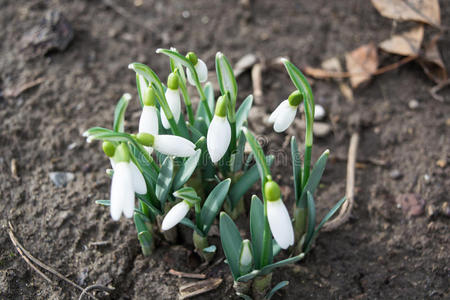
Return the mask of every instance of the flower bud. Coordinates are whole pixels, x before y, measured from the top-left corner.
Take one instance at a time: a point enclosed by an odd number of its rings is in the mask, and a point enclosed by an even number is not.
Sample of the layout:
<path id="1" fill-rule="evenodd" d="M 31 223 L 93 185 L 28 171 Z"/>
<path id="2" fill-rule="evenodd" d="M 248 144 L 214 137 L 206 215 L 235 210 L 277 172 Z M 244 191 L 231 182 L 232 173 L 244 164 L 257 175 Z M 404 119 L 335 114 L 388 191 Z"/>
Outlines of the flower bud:
<path id="1" fill-rule="evenodd" d="M 115 148 L 114 144 L 108 141 L 104 141 L 102 145 L 103 150 L 106 155 L 111 158 L 112 157 L 114 156 Z"/>
<path id="2" fill-rule="evenodd" d="M 280 199 L 281 197 L 280 189 L 278 184 L 274 181 L 269 181 L 265 183 L 264 190 L 267 201 L 276 201 Z"/>
<path id="3" fill-rule="evenodd" d="M 154 90 L 152 86 L 150 86 L 146 89 L 145 90 L 143 95 L 143 102 L 145 106 L 155 106 L 156 102 L 156 95 Z"/>
<path id="4" fill-rule="evenodd" d="M 198 59 L 197 55 L 193 52 L 188 52 L 186 56 L 189 60 L 194 66 L 197 65 Z"/>
<path id="5" fill-rule="evenodd" d="M 171 73 L 168 77 L 167 84 L 168 89 L 177 90 L 179 86 L 178 77 L 175 73 Z"/>
<path id="6" fill-rule="evenodd" d="M 253 258 L 251 246 L 250 241 L 247 239 L 242 241 L 239 263 L 239 267 L 241 276 L 249 273 L 253 268 Z"/>
<path id="7" fill-rule="evenodd" d="M 297 107 L 303 100 L 303 95 L 297 90 L 296 90 L 289 95 L 288 100 L 290 105 L 293 106 Z"/>
<path id="8" fill-rule="evenodd" d="M 152 147 L 154 143 L 154 136 L 151 134 L 145 132 L 141 132 L 136 135 L 136 137 L 137 141 L 141 144 L 145 146 L 147 146 Z"/>

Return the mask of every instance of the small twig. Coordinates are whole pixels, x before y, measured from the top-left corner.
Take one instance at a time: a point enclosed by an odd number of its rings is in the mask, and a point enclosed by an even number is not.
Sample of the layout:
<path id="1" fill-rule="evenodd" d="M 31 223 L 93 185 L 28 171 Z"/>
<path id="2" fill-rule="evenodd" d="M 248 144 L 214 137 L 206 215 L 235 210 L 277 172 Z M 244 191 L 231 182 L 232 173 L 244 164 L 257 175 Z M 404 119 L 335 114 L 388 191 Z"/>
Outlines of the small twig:
<path id="1" fill-rule="evenodd" d="M 172 269 L 170 269 L 168 273 L 172 275 L 176 276 L 180 278 L 184 278 L 201 279 L 205 279 L 206 277 L 206 275 L 205 274 L 201 274 L 189 273 L 179 271 Z"/>
<path id="2" fill-rule="evenodd" d="M 82 300 L 83 296 L 87 294 L 88 291 L 96 289 L 96 290 L 100 290 L 105 292 L 110 293 L 114 291 L 114 289 L 109 288 L 102 285 L 93 285 L 86 287 L 82 292 L 79 297 L 78 300 Z"/>
<path id="3" fill-rule="evenodd" d="M 392 70 L 396 69 L 405 64 L 412 61 L 417 59 L 418 57 L 417 55 L 413 55 L 413 56 L 404 57 L 404 58 L 394 63 L 383 67 L 379 69 L 370 75 L 379 75 Z"/>
<path id="4" fill-rule="evenodd" d="M 130 22 L 140 27 L 144 27 L 151 32 L 154 33 L 154 28 L 148 23 L 145 20 L 137 19 L 136 16 L 131 13 L 126 9 L 118 5 L 113 1 L 115 0 L 103 0 L 104 4 L 108 6 L 113 9 L 116 13 L 120 15 L 126 19 Z"/>
<path id="5" fill-rule="evenodd" d="M 199 295 L 215 289 L 223 282 L 222 278 L 210 278 L 212 279 L 208 279 L 184 285 L 179 288 L 180 295 L 179 299 L 185 299 Z"/>
<path id="6" fill-rule="evenodd" d="M 388 164 L 388 162 L 384 160 L 376 158 L 368 158 L 364 159 L 360 159 L 355 163 L 370 164 L 378 166 L 387 166 Z M 332 160 L 343 161 L 347 162 L 348 159 L 349 158 L 340 156 L 334 155 L 329 157 Z"/>
<path id="7" fill-rule="evenodd" d="M 253 92 L 254 100 L 256 105 L 261 105 L 263 101 L 262 96 L 263 98 L 262 79 L 262 65 L 261 63 L 257 63 L 252 67 L 251 74 L 253 88 Z"/>
<path id="8" fill-rule="evenodd" d="M 11 162 L 11 172 L 12 176 L 15 180 L 19 180 L 20 179 L 18 175 L 17 161 L 16 159 L 12 159 Z"/>
<path id="9" fill-rule="evenodd" d="M 109 241 L 97 241 L 95 242 L 91 242 L 87 245 L 90 247 L 95 246 L 102 246 L 107 245 L 111 242 Z"/>
<path id="10" fill-rule="evenodd" d="M 40 77 L 36 79 L 29 82 L 27 82 L 23 84 L 21 84 L 17 87 L 10 89 L 6 89 L 4 93 L 4 95 L 6 98 L 11 97 L 15 98 L 16 97 L 23 93 L 25 91 L 42 83 L 45 79 L 44 77 Z"/>
<path id="11" fill-rule="evenodd" d="M 328 222 L 324 225 L 324 231 L 331 231 L 335 229 L 346 222 L 349 218 L 354 204 L 354 196 L 355 174 L 355 167 L 356 161 L 357 151 L 359 140 L 359 134 L 356 132 L 351 135 L 348 156 L 347 165 L 346 188 L 346 200 L 342 206 L 337 217 L 332 220 Z"/>
<path id="12" fill-rule="evenodd" d="M 17 245 L 16 249 L 19 248 L 27 258 L 29 258 L 32 262 L 63 280 L 81 291 L 85 290 L 84 289 L 57 271 L 49 266 L 46 265 L 36 258 L 21 245 L 18 241 L 13 232 L 13 227 L 11 222 L 10 221 L 8 222 L 10 228 L 9 233 L 11 240 L 15 246 Z M 52 282 L 49 278 L 42 274 L 42 272 L 38 271 L 38 273 L 49 281 Z M 90 293 L 85 292 L 85 293 L 94 299 L 98 299 L 95 296 Z M 32 268 L 36 270 L 38 268 Z"/>
<path id="13" fill-rule="evenodd" d="M 448 85 L 450 85 L 450 79 L 446 79 L 448 80 L 443 81 L 437 85 L 431 88 L 429 91 L 432 97 L 436 100 L 442 102 L 444 102 L 444 98 L 436 93 L 438 92 L 442 89 Z"/>

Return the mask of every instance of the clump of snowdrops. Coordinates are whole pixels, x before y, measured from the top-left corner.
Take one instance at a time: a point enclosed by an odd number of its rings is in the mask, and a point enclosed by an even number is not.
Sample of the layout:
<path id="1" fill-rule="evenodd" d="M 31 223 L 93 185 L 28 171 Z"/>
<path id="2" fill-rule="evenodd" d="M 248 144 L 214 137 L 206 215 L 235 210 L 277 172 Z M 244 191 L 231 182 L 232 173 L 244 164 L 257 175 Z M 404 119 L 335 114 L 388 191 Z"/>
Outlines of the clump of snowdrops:
<path id="1" fill-rule="evenodd" d="M 315 203 L 313 196 L 323 174 L 329 153 L 325 151 L 311 169 L 311 155 L 313 142 L 314 102 L 312 90 L 300 70 L 287 60 L 283 62 L 294 86 L 288 99 L 282 101 L 269 118 L 276 132 L 284 132 L 296 117 L 298 108 L 303 102 L 306 124 L 304 158 L 302 163 L 296 139 L 292 137 L 291 143 L 293 183 L 295 194 L 295 206 L 291 216 L 282 199 L 279 186 L 273 179 L 270 168 L 274 158 L 270 155 L 266 156 L 252 132 L 247 129 L 247 118 L 254 98 L 249 94 L 237 108 L 238 89 L 231 65 L 222 53 L 217 53 L 215 62 L 217 79 L 220 87 L 220 96 L 216 99 L 211 83 L 207 82 L 208 72 L 205 62 L 192 52 L 182 55 L 175 49 L 159 49 L 155 52 L 168 56 L 170 63 L 170 72 L 165 85 L 150 67 L 140 63 L 131 63 L 128 68 L 135 72 L 138 96 L 142 109 L 137 133 L 125 133 L 124 122 L 125 112 L 131 96 L 125 93 L 115 107 L 113 129 L 94 127 L 84 133 L 88 141 L 100 140 L 105 154 L 110 160 L 111 168 L 106 171 L 112 178 L 110 200 L 96 200 L 100 204 L 109 206 L 112 219 L 118 221 L 123 214 L 126 218 L 134 218 L 138 238 L 144 255 L 150 255 L 155 247 L 155 238 L 163 238 L 172 242 L 176 241 L 176 225 L 180 224 L 191 228 L 196 252 L 207 262 L 211 261 L 218 248 L 207 239 L 210 229 L 220 212 L 219 230 L 223 251 L 235 282 L 234 287 L 238 295 L 245 299 L 270 299 L 275 292 L 289 283 L 284 280 L 270 289 L 272 273 L 275 268 L 301 260 L 310 249 L 322 226 L 339 208 L 346 199 L 341 199 L 316 227 Z M 249 217 L 250 239 L 243 239 L 233 220 L 238 214 L 243 212 L 243 197 L 259 179 L 262 191 L 252 197 Z M 195 87 L 201 100 L 194 111 L 188 90 L 188 84 Z M 281 250 L 289 250 L 290 258 L 282 260 L 275 259 Z M 252 151 L 246 159 L 243 151 L 247 142 Z M 186 113 L 182 112 L 183 101 Z"/>

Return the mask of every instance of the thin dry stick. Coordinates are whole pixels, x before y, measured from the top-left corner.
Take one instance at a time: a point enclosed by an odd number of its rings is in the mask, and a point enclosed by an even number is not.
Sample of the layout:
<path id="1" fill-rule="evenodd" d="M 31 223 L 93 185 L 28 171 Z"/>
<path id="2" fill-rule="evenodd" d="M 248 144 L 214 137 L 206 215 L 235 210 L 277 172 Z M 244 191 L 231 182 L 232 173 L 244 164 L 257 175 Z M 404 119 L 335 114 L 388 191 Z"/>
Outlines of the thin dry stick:
<path id="1" fill-rule="evenodd" d="M 328 222 L 324 226 L 324 231 L 331 231 L 335 229 L 346 222 L 349 218 L 354 204 L 354 196 L 355 174 L 355 168 L 357 152 L 357 149 L 359 141 L 359 134 L 356 132 L 351 136 L 348 154 L 347 166 L 346 189 L 346 200 L 342 206 L 340 210 L 339 215 L 334 219 Z"/>
<path id="2" fill-rule="evenodd" d="M 91 285 L 87 287 L 86 287 L 80 295 L 78 299 L 78 300 L 82 300 L 83 296 L 87 294 L 88 291 L 96 289 L 99 290 L 104 291 L 110 293 L 114 291 L 114 289 L 109 288 L 102 285 Z"/>
<path id="3" fill-rule="evenodd" d="M 444 102 L 444 98 L 436 93 L 443 88 L 448 85 L 450 85 L 450 79 L 448 79 L 444 81 L 435 86 L 429 90 L 430 93 L 433 98 L 438 101 L 443 102 Z"/>
<path id="4" fill-rule="evenodd" d="M 172 275 L 176 276 L 180 278 L 185 277 L 183 278 L 201 279 L 205 279 L 206 277 L 206 275 L 204 274 L 188 273 L 179 271 L 172 269 L 170 269 L 168 273 L 171 275 Z"/>
<path id="5" fill-rule="evenodd" d="M 13 232 L 13 227 L 10 221 L 8 221 L 10 229 L 9 232 L 10 237 L 14 244 L 18 246 L 26 257 L 30 259 L 32 262 L 63 280 L 81 291 L 85 290 L 84 289 L 54 269 L 49 266 L 46 265 L 36 258 L 21 245 L 18 241 Z M 94 299 L 98 299 L 95 296 L 89 293 L 85 293 Z M 41 272 L 38 273 L 41 274 Z M 49 281 L 48 277 L 47 278 Z"/>
<path id="6" fill-rule="evenodd" d="M 257 63 L 252 67 L 251 74 L 253 89 L 253 93 L 256 106 L 257 105 L 261 105 L 262 103 L 263 92 L 262 89 L 262 65 L 261 63 Z"/>
<path id="7" fill-rule="evenodd" d="M 180 286 L 179 291 L 180 292 L 179 299 L 185 299 L 193 297 L 210 291 L 215 289 L 221 284 L 223 280 L 220 278 L 211 278 L 209 279 L 208 279 Z"/>
<path id="8" fill-rule="evenodd" d="M 116 4 L 114 0 L 103 0 L 104 4 L 112 8 L 116 13 L 120 15 L 126 19 L 130 22 L 141 27 L 144 27 L 151 32 L 154 33 L 154 28 L 144 20 L 138 19 L 137 20 L 136 16 L 131 13 L 126 9 Z"/>
<path id="9" fill-rule="evenodd" d="M 43 77 L 39 77 L 41 78 L 38 78 L 29 82 L 19 85 L 20 86 L 12 89 L 8 89 L 4 92 L 4 96 L 7 97 L 16 97 L 23 93 L 25 91 L 40 84 L 45 81 L 45 78 Z"/>

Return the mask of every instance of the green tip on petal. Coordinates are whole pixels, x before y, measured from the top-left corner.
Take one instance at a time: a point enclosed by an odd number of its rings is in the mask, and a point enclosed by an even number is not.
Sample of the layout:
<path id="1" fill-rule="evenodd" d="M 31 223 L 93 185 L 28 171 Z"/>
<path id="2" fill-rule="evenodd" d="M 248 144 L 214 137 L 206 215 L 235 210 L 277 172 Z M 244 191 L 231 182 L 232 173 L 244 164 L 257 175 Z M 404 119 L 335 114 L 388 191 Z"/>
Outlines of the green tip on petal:
<path id="1" fill-rule="evenodd" d="M 276 201 L 280 199 L 281 198 L 281 194 L 279 186 L 275 181 L 269 181 L 265 183 L 264 190 L 265 194 L 268 201 Z"/>
<path id="2" fill-rule="evenodd" d="M 297 107 L 303 100 L 303 95 L 297 90 L 293 92 L 292 92 L 289 97 L 288 100 L 290 105 L 293 106 Z"/>
<path id="3" fill-rule="evenodd" d="M 109 157 L 113 157 L 115 152 L 115 148 L 114 144 L 108 141 L 104 141 L 102 145 L 103 150 L 105 154 Z"/>
<path id="4" fill-rule="evenodd" d="M 143 98 L 143 102 L 145 106 L 155 106 L 156 104 L 156 95 L 154 90 L 152 86 L 149 86 L 149 87 L 145 93 L 144 97 Z"/>
<path id="5" fill-rule="evenodd" d="M 130 155 L 128 146 L 124 143 L 121 143 L 116 149 L 114 155 L 114 160 L 116 163 L 123 162 L 130 162 Z"/>
<path id="6" fill-rule="evenodd" d="M 198 61 L 198 59 L 197 55 L 193 52 L 188 52 L 186 56 L 194 66 L 197 65 Z"/>
<path id="7" fill-rule="evenodd" d="M 143 132 L 136 134 L 136 138 L 139 143 L 145 146 L 147 146 L 152 147 L 154 143 L 154 136 L 151 134 Z"/>
<path id="8" fill-rule="evenodd" d="M 218 98 L 215 110 L 215 115 L 221 117 L 225 117 L 227 113 L 227 99 L 226 94 L 225 96 L 221 96 Z"/>
<path id="9" fill-rule="evenodd" d="M 175 73 L 171 73 L 168 77 L 167 83 L 167 87 L 173 90 L 177 90 L 179 85 L 178 78 L 178 77 Z"/>

